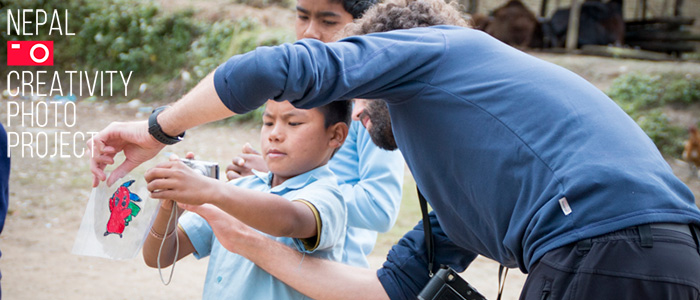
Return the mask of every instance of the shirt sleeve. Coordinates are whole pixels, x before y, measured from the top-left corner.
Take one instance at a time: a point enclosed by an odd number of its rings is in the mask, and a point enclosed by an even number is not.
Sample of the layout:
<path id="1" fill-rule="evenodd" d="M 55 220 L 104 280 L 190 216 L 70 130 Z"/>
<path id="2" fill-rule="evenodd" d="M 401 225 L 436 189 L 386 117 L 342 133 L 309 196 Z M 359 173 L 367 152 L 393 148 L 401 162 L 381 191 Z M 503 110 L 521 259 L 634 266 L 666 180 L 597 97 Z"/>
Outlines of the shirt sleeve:
<path id="1" fill-rule="evenodd" d="M 401 240 L 391 249 L 387 256 L 387 260 L 377 272 L 378 277 L 386 292 L 392 300 L 401 299 L 416 299 L 418 294 L 430 279 L 428 273 L 428 262 L 422 220 L 417 226 L 403 236 Z M 455 271 L 462 272 L 476 258 L 475 254 L 457 246 L 446 236 L 433 211 L 429 215 L 434 239 L 435 257 L 434 266 L 446 265 L 452 267 Z"/>
<path id="2" fill-rule="evenodd" d="M 357 122 L 353 122 L 353 126 L 356 127 L 356 143 L 358 159 L 359 181 L 355 183 L 344 183 L 339 186 L 346 201 L 348 212 L 348 225 L 379 232 L 386 232 L 392 228 L 396 220 L 400 207 L 404 174 L 404 160 L 399 150 L 387 151 L 380 148 L 373 143 L 369 134 L 365 128 Z"/>
<path id="3" fill-rule="evenodd" d="M 417 91 L 415 86 L 411 88 L 395 88 L 408 81 L 416 82 L 429 81 L 437 70 L 446 46 L 444 36 L 439 30 L 431 28 L 401 30 L 350 37 L 334 43 L 325 43 L 312 39 L 304 39 L 292 44 L 285 44 L 274 47 L 260 47 L 248 53 L 232 57 L 215 71 L 214 82 L 218 96 L 229 109 L 237 113 L 245 113 L 262 105 L 267 99 L 288 100 L 296 107 L 307 109 L 323 105 L 335 100 L 356 98 L 379 99 L 404 99 L 414 97 Z"/>
<path id="4" fill-rule="evenodd" d="M 305 250 L 309 251 L 313 251 L 319 247 L 320 241 L 319 237 L 322 235 L 322 224 L 319 212 L 314 205 L 309 202 L 305 200 L 293 200 L 298 201 L 308 206 L 312 212 L 314 216 L 316 225 L 316 235 L 312 237 L 308 238 L 301 238 L 297 239 L 303 244 Z"/>
<path id="5" fill-rule="evenodd" d="M 312 210 L 315 209 L 317 220 L 317 228 L 321 231 L 315 242 L 315 247 L 307 247 L 308 239 L 294 239 L 298 251 L 307 253 L 311 253 L 318 250 L 329 249 L 345 239 L 346 213 L 346 208 L 342 196 L 337 188 L 333 186 L 325 184 L 312 184 L 304 188 L 295 198 L 308 205 L 313 206 Z M 320 219 L 320 227 L 318 223 Z"/>
<path id="6" fill-rule="evenodd" d="M 199 259 L 209 256 L 211 252 L 214 238 L 213 231 L 207 221 L 197 214 L 188 212 L 182 215 L 179 219 L 178 223 L 187 235 L 195 249 L 194 256 Z"/>

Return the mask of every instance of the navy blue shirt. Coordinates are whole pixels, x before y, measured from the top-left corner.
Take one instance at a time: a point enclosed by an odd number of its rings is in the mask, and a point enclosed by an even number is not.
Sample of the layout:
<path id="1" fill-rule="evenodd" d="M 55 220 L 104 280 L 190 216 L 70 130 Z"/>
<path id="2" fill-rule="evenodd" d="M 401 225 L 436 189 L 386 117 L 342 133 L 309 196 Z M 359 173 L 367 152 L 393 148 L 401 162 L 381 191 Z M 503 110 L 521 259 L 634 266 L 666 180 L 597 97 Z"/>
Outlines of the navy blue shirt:
<path id="1" fill-rule="evenodd" d="M 336 99 L 385 99 L 388 104 L 396 140 L 419 187 L 434 210 L 445 234 L 456 245 L 468 252 L 489 257 L 508 267 L 518 267 L 525 273 L 547 251 L 580 240 L 636 225 L 655 222 L 700 223 L 700 214 L 690 190 L 674 174 L 653 143 L 634 121 L 601 91 L 577 75 L 563 68 L 536 58 L 504 44 L 480 31 L 452 26 L 436 26 L 358 36 L 327 44 L 305 39 L 293 44 L 260 48 L 253 52 L 234 57 L 217 69 L 214 79 L 216 90 L 225 105 L 235 112 L 242 113 L 263 104 L 267 99 L 288 100 L 300 108 L 320 106 Z M 385 287 L 402 284 L 387 280 L 384 273 L 396 271 L 386 265 L 378 274 Z"/>

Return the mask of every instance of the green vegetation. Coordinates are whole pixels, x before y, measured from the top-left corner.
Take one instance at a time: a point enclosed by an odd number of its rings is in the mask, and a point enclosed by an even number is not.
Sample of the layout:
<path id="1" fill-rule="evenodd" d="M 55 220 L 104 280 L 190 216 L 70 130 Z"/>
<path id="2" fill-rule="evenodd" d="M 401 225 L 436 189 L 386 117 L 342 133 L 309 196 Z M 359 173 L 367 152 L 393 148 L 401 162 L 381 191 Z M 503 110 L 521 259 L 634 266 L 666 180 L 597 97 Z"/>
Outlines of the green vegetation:
<path id="1" fill-rule="evenodd" d="M 229 57 L 237 54 L 244 53 L 254 50 L 257 46 L 271 46 L 294 41 L 295 37 L 291 28 L 265 28 L 252 19 L 244 18 L 235 22 L 229 21 L 220 21 L 208 26 L 207 30 L 196 40 L 192 43 L 187 55 L 189 61 L 193 62 L 192 70 L 194 71 L 195 79 L 203 78 L 207 74 L 212 71 Z"/>
<path id="2" fill-rule="evenodd" d="M 9 35 L 4 29 L 0 35 L 1 42 L 20 40 L 54 40 L 54 66 L 45 70 L 73 70 L 88 71 L 105 70 L 133 71 L 133 79 L 129 85 L 129 95 L 136 95 L 141 83 L 148 83 L 147 93 L 138 96 L 144 101 L 177 99 L 201 79 L 232 55 L 246 52 L 262 45 L 274 45 L 294 41 L 293 28 L 265 28 L 253 19 L 246 18 L 220 21 L 211 24 L 194 18 L 192 11 L 165 12 L 155 3 L 150 1 L 122 0 L 91 1 L 85 0 L 61 1 L 57 0 L 12 0 L 3 5 L 3 12 L 0 16 L 0 23 L 7 24 L 8 16 L 5 9 L 15 12 L 28 7 L 45 10 L 51 16 L 52 11 L 57 9 L 63 22 L 66 9 L 69 14 L 68 23 L 62 35 L 55 33 L 49 35 L 48 26 L 34 35 Z M 114 94 L 122 94 L 124 87 L 116 80 L 114 84 Z M 36 14 L 24 14 L 30 24 L 36 24 Z M 7 57 L 7 47 L 0 47 L 0 56 Z M 263 6 L 282 2 L 276 1 L 264 1 Z M 0 75 L 4 76 L 10 71 L 5 68 Z M 66 31 L 76 34 L 67 36 Z M 247 119 L 258 117 L 248 115 Z M 42 15 L 38 21 L 43 22 Z"/>
<path id="3" fill-rule="evenodd" d="M 88 66 L 102 70 L 126 70 L 145 75 L 160 74 L 171 77 L 187 61 L 186 54 L 195 38 L 200 35 L 204 28 L 195 22 L 192 18 L 192 12 L 187 11 L 166 15 L 160 15 L 157 7 L 153 5 L 135 5 L 129 0 L 111 0 L 92 11 L 79 28 L 76 48 L 83 53 L 82 62 Z"/>
<path id="4" fill-rule="evenodd" d="M 653 75 L 633 73 L 618 77 L 613 83 L 607 94 L 624 110 L 633 118 L 654 142 L 662 153 L 668 156 L 679 157 L 683 149 L 683 142 L 687 137 L 686 124 L 673 125 L 662 109 L 665 105 L 671 105 L 682 108 L 694 103 L 700 102 L 700 78 L 686 75 L 672 73 L 659 75 Z"/>

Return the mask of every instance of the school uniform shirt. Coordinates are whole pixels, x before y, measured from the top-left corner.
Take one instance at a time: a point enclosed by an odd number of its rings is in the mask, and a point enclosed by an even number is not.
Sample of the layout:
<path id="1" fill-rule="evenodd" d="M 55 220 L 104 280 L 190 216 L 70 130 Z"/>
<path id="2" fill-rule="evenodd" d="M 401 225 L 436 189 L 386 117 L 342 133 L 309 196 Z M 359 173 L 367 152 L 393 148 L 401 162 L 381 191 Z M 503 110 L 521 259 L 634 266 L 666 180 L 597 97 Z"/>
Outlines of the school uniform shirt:
<path id="1" fill-rule="evenodd" d="M 404 177 L 404 160 L 399 150 L 387 151 L 380 148 L 373 143 L 369 134 L 359 121 L 353 121 L 350 126 L 348 136 L 340 149 L 328 163 L 330 169 L 338 178 L 338 184 L 346 202 L 348 219 L 347 230 L 344 246 L 343 263 L 355 266 L 369 268 L 367 257 L 373 249 L 376 243 L 378 232 L 386 232 L 392 228 L 398 215 L 401 203 L 403 181 Z"/>
<path id="2" fill-rule="evenodd" d="M 700 212 L 689 189 L 674 174 L 651 140 L 627 114 L 600 90 L 572 72 L 524 53 L 497 40 L 482 31 L 452 26 L 435 26 L 349 37 L 338 42 L 326 44 L 308 39 L 275 47 L 261 47 L 252 52 L 233 57 L 216 70 L 214 80 L 216 90 L 223 103 L 234 112 L 243 113 L 262 105 L 267 99 L 288 100 L 298 108 L 311 108 L 339 99 L 383 99 L 387 102 L 396 141 L 418 186 L 436 213 L 437 219 L 448 239 L 465 251 L 454 255 L 474 257 L 470 253 L 485 255 L 508 267 L 518 267 L 525 273 L 548 251 L 573 242 L 641 224 L 658 222 L 700 224 Z M 398 256 L 390 252 L 384 267 L 376 273 L 391 299 L 415 298 L 416 289 L 423 288 L 427 276 L 405 273 L 406 266 L 425 264 L 425 260 L 407 246 L 410 255 Z M 400 243 L 413 243 L 418 240 L 405 237 Z"/>
<path id="3" fill-rule="evenodd" d="M 311 256 L 337 261 L 342 259 L 346 222 L 346 209 L 345 204 L 336 184 L 337 180 L 331 171 L 325 165 L 289 179 L 277 186 L 270 188 L 272 174 L 254 171 L 254 175 L 240 178 L 230 183 L 238 186 L 281 196 L 291 201 L 300 200 L 312 205 L 319 221 L 320 232 L 314 245 L 300 239 L 285 237 L 277 237 L 262 233 L 272 239 L 287 245 Z M 205 220 L 196 214 L 189 213 L 182 216 L 179 222 L 195 248 L 194 256 L 199 259 L 210 256 L 202 299 L 309 299 L 241 256 L 230 252 L 222 246 Z"/>

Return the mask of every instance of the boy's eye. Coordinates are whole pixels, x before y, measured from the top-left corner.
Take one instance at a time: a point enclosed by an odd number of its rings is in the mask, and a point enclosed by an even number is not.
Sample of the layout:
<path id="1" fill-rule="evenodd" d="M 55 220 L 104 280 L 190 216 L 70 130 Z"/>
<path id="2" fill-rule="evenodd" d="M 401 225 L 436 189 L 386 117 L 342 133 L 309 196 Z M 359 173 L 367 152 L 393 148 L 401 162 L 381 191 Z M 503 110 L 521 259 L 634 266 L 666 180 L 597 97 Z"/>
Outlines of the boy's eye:
<path id="1" fill-rule="evenodd" d="M 300 122 L 289 122 L 289 125 L 292 126 L 297 126 L 303 124 Z"/>
<path id="2" fill-rule="evenodd" d="M 298 15 L 298 19 L 303 20 L 308 20 L 308 16 L 304 15 Z"/>
<path id="3" fill-rule="evenodd" d="M 271 126 L 274 124 L 271 122 L 263 122 L 263 126 Z"/>
<path id="4" fill-rule="evenodd" d="M 324 20 L 323 22 L 324 24 L 329 26 L 333 26 L 339 23 L 335 21 L 330 21 Z"/>

